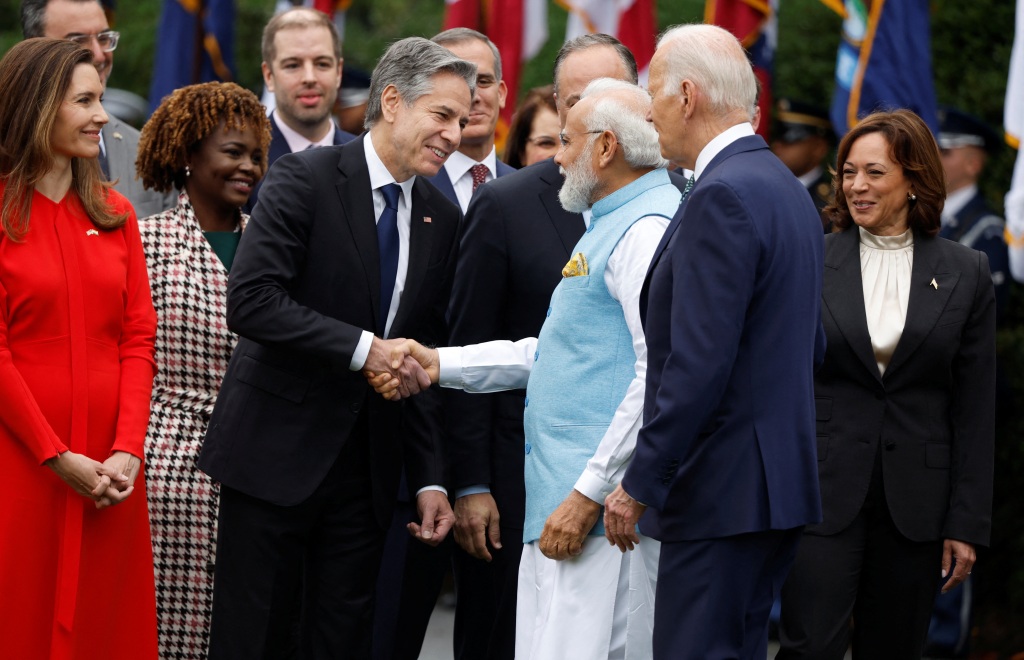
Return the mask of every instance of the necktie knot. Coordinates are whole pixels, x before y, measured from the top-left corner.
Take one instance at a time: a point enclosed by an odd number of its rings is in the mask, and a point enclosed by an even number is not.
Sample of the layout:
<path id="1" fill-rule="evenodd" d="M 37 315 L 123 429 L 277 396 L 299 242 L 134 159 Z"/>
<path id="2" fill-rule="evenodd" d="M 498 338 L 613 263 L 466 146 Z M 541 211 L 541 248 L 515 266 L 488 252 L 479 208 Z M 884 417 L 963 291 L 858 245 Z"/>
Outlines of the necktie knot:
<path id="1" fill-rule="evenodd" d="M 472 190 L 474 191 L 482 184 L 486 181 L 486 178 L 489 171 L 486 165 L 478 163 L 472 166 L 470 170 L 472 181 Z"/>
<path id="2" fill-rule="evenodd" d="M 383 186 L 380 189 L 385 201 L 386 208 L 397 211 L 401 188 L 398 184 L 391 183 Z"/>

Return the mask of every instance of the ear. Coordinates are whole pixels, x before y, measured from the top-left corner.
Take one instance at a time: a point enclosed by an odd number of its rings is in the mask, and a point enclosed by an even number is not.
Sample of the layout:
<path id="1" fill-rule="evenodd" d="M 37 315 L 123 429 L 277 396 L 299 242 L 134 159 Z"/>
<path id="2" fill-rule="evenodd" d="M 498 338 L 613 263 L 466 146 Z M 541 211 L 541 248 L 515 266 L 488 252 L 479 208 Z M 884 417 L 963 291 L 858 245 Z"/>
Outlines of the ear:
<path id="1" fill-rule="evenodd" d="M 265 61 L 261 63 L 261 69 L 263 77 L 264 82 L 267 87 L 268 91 L 272 93 L 275 91 L 274 88 L 272 71 L 270 65 Z"/>
<path id="2" fill-rule="evenodd" d="M 340 89 L 343 78 L 343 62 L 344 62 L 343 58 L 338 58 L 337 67 L 338 81 L 339 79 L 338 86 L 339 91 Z"/>
<path id="3" fill-rule="evenodd" d="M 506 103 L 507 89 L 506 83 L 502 80 L 498 82 L 498 104 L 500 109 L 504 108 Z"/>
<path id="4" fill-rule="evenodd" d="M 617 151 L 617 139 L 614 133 L 609 130 L 605 130 L 597 139 L 597 144 L 595 150 L 595 154 L 597 157 L 596 167 L 600 168 L 605 168 L 611 165 L 615 158 Z"/>
<path id="5" fill-rule="evenodd" d="M 694 83 L 687 78 L 680 82 L 678 98 L 682 115 L 684 118 L 689 119 L 693 114 L 695 110 L 696 104 L 697 89 Z"/>
<path id="6" fill-rule="evenodd" d="M 381 98 L 382 118 L 389 123 L 394 123 L 399 106 L 403 101 L 397 89 L 394 85 L 388 85 L 381 94 Z"/>

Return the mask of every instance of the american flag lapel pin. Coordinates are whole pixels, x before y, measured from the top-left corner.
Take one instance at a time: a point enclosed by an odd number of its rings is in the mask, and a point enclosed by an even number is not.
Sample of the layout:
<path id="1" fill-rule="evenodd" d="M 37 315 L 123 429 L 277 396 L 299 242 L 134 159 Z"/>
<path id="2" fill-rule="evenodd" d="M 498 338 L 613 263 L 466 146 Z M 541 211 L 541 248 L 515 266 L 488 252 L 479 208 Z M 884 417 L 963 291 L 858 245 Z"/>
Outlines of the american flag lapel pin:
<path id="1" fill-rule="evenodd" d="M 423 218 L 423 222 L 426 223 L 430 223 L 432 222 L 432 218 L 428 216 L 424 216 Z"/>

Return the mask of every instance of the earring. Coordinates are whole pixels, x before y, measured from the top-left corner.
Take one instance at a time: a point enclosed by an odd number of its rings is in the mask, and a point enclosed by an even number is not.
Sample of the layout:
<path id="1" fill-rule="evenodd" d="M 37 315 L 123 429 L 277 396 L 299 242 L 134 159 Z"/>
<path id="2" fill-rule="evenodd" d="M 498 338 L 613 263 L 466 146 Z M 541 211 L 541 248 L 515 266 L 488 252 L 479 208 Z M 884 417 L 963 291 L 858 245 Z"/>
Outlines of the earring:
<path id="1" fill-rule="evenodd" d="M 915 194 L 911 192 L 908 192 L 907 197 L 910 202 L 916 201 L 917 198 Z"/>
<path id="2" fill-rule="evenodd" d="M 186 165 L 185 168 L 185 173 L 186 177 L 190 177 L 192 172 L 190 166 Z"/>

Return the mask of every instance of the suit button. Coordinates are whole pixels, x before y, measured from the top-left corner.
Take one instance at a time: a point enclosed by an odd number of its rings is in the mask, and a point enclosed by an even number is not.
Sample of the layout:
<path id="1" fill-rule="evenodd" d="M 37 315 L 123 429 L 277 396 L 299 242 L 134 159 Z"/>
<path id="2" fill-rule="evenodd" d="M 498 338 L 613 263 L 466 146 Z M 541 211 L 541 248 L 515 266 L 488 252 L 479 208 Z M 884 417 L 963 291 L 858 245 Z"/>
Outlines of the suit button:
<path id="1" fill-rule="evenodd" d="M 539 351 L 536 351 L 534 355 L 534 361 L 536 362 L 539 358 Z"/>
<path id="2" fill-rule="evenodd" d="M 359 402 L 355 402 L 350 405 L 350 410 L 354 413 L 359 413 L 361 409 L 361 403 Z"/>
<path id="3" fill-rule="evenodd" d="M 594 226 L 591 222 L 591 224 L 587 226 L 586 233 L 590 233 L 593 230 Z"/>
<path id="4" fill-rule="evenodd" d="M 546 316 L 549 317 L 551 316 L 552 310 L 550 306 L 549 306 L 546 311 Z"/>
<path id="5" fill-rule="evenodd" d="M 525 454 L 530 454 L 532 449 L 532 447 L 530 443 L 526 443 L 525 446 Z"/>
<path id="6" fill-rule="evenodd" d="M 896 442 L 890 439 L 888 439 L 883 442 L 884 448 L 888 451 L 893 451 L 896 447 Z"/>
<path id="7" fill-rule="evenodd" d="M 525 397 L 524 402 L 524 407 L 528 407 L 529 403 L 529 398 L 527 397 Z"/>

